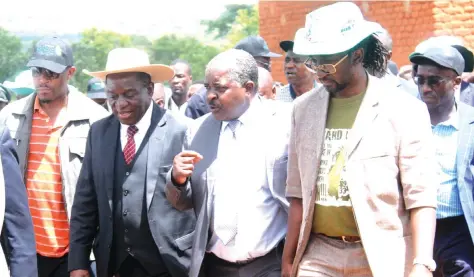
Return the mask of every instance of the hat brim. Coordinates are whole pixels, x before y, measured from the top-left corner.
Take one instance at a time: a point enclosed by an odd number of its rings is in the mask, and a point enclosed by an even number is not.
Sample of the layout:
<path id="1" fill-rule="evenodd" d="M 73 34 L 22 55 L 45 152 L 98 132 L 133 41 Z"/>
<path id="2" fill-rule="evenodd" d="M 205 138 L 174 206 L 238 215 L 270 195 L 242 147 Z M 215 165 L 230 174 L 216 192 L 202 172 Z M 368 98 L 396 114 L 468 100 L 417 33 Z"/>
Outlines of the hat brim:
<path id="1" fill-rule="evenodd" d="M 293 51 L 295 54 L 307 56 L 328 55 L 332 55 L 348 51 L 365 39 L 373 34 L 377 31 L 376 26 L 373 22 L 363 21 L 358 24 L 358 30 L 353 32 L 351 35 L 335 37 L 328 34 L 315 34 L 311 35 L 317 39 L 314 41 L 309 41 L 306 36 L 308 32 L 306 28 L 300 28 L 296 33 L 294 42 Z"/>
<path id="2" fill-rule="evenodd" d="M 105 92 L 88 92 L 87 95 L 90 99 L 106 99 L 107 97 Z"/>
<path id="3" fill-rule="evenodd" d="M 48 70 L 52 71 L 59 74 L 64 72 L 67 67 L 67 66 L 54 62 L 48 60 L 34 59 L 33 59 L 28 62 L 27 67 L 37 67 L 44 68 Z"/>
<path id="4" fill-rule="evenodd" d="M 464 72 L 472 72 L 474 69 L 474 54 L 469 50 L 465 47 L 461 45 L 451 45 L 460 52 L 463 58 L 465 63 Z"/>
<path id="5" fill-rule="evenodd" d="M 445 63 L 443 60 L 437 59 L 434 57 L 428 56 L 418 52 L 413 52 L 413 53 L 409 55 L 409 59 L 413 64 L 417 65 L 423 62 L 424 61 L 428 60 L 437 64 L 441 66 L 452 70 L 458 74 L 459 76 L 463 73 L 461 72 L 459 72 L 455 69 L 451 67 L 451 65 Z"/>
<path id="6" fill-rule="evenodd" d="M 147 74 L 151 76 L 151 81 L 155 83 L 160 82 L 169 81 L 174 75 L 174 70 L 170 67 L 165 65 L 159 64 L 154 64 L 150 65 L 122 69 L 103 71 L 91 72 L 84 70 L 83 72 L 90 76 L 95 77 L 105 82 L 107 76 L 112 74 L 123 73 L 142 72 Z"/>
<path id="7" fill-rule="evenodd" d="M 281 49 L 285 52 L 287 52 L 291 50 L 292 51 L 294 46 L 294 42 L 289 40 L 284 40 L 286 41 L 281 41 L 280 44 L 279 43 Z"/>

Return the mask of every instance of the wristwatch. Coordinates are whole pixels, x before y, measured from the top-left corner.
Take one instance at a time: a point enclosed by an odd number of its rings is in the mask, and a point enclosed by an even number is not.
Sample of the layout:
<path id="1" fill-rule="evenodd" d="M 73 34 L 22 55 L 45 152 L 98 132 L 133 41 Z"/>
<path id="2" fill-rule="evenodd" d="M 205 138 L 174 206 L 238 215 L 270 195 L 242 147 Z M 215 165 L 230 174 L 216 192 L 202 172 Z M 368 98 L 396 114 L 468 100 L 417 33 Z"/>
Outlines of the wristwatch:
<path id="1" fill-rule="evenodd" d="M 415 258 L 413 262 L 413 265 L 417 265 L 416 264 L 425 266 L 430 272 L 434 272 L 436 269 L 436 262 L 432 259 L 425 259 Z"/>

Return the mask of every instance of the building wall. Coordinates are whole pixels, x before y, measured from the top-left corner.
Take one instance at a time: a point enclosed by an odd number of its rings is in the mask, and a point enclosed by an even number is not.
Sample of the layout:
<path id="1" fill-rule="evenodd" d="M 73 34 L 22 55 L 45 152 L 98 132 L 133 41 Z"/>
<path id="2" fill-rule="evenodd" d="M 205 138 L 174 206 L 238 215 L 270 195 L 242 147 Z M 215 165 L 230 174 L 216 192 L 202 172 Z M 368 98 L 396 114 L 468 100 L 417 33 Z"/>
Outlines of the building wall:
<path id="1" fill-rule="evenodd" d="M 409 63 L 408 56 L 420 41 L 436 35 L 456 35 L 462 37 L 469 48 L 474 48 L 474 0 L 452 0 L 450 1 L 360 1 L 354 1 L 361 9 L 368 20 L 376 21 L 389 31 L 393 39 L 393 59 L 399 67 Z M 283 54 L 278 44 L 282 40 L 293 40 L 296 30 L 304 26 L 306 14 L 319 7 L 336 1 L 259 1 L 260 24 L 260 34 L 267 42 L 271 50 Z M 275 80 L 286 83 L 283 71 L 283 58 L 273 59 L 272 68 L 272 74 Z"/>

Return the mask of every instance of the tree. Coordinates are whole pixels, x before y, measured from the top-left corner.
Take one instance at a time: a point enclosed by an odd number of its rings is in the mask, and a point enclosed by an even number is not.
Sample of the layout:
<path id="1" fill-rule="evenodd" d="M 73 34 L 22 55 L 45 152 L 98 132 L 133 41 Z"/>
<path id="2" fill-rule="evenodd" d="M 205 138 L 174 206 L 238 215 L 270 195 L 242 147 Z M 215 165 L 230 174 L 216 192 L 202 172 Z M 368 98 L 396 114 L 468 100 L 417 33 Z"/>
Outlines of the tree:
<path id="1" fill-rule="evenodd" d="M 244 9 L 238 10 L 236 18 L 234 23 L 232 27 L 227 36 L 229 43 L 229 48 L 234 47 L 237 42 L 244 38 L 248 36 L 254 35 L 258 35 L 259 31 L 259 13 L 257 5 L 253 5 L 252 9 Z"/>
<path id="2" fill-rule="evenodd" d="M 132 37 L 125 35 L 109 31 L 100 31 L 94 28 L 83 31 L 81 35 L 81 39 L 79 42 L 72 45 L 74 54 L 75 64 L 77 71 L 72 80 L 71 84 L 77 87 L 81 91 L 85 91 L 87 87 L 87 82 L 91 77 L 83 73 L 82 70 L 97 71 L 105 69 L 106 62 L 108 53 L 114 48 L 123 47 L 133 47 Z"/>
<path id="3" fill-rule="evenodd" d="M 201 21 L 201 24 L 206 26 L 206 32 L 209 34 L 215 34 L 213 38 L 218 39 L 225 38 L 231 30 L 236 20 L 239 11 L 244 10 L 251 12 L 253 8 L 252 5 L 234 4 L 226 5 L 225 8 L 226 10 L 215 20 L 205 20 Z"/>
<path id="4" fill-rule="evenodd" d="M 151 62 L 169 65 L 174 60 L 179 58 L 188 61 L 191 66 L 193 78 L 195 80 L 200 80 L 204 78 L 205 67 L 210 60 L 220 52 L 219 49 L 212 46 L 205 45 L 194 37 L 178 37 L 174 35 L 166 35 L 153 41 L 149 51 Z"/>
<path id="5" fill-rule="evenodd" d="M 21 40 L 17 37 L 6 30 L 0 27 L 0 82 L 4 82 L 4 81 L 13 77 L 17 73 L 25 67 L 28 59 L 27 53 L 23 52 L 23 48 Z"/>

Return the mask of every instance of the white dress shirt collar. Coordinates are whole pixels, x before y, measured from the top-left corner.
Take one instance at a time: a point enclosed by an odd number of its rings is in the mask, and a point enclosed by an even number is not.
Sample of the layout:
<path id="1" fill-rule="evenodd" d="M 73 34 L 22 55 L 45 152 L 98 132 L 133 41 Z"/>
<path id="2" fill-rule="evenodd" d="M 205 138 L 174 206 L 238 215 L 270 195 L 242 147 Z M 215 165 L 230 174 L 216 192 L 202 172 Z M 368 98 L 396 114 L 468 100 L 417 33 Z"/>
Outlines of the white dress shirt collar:
<path id="1" fill-rule="evenodd" d="M 262 106 L 262 100 L 257 97 L 255 97 L 251 102 L 249 107 L 238 119 L 241 125 L 246 125 L 255 123 L 259 116 L 258 115 L 259 108 Z M 224 132 L 224 131 L 229 123 L 229 121 L 223 121 L 222 124 L 221 133 Z"/>
<path id="2" fill-rule="evenodd" d="M 153 109 L 153 104 L 150 102 L 149 106 L 146 111 L 144 115 L 142 117 L 135 125 L 138 129 L 138 130 L 134 137 L 136 147 L 136 151 L 138 150 L 151 124 L 152 113 Z M 130 125 L 125 125 L 127 124 L 120 123 L 121 125 L 120 135 L 122 147 L 122 151 L 123 150 L 126 144 L 128 138 L 127 135 L 127 130 Z"/>

